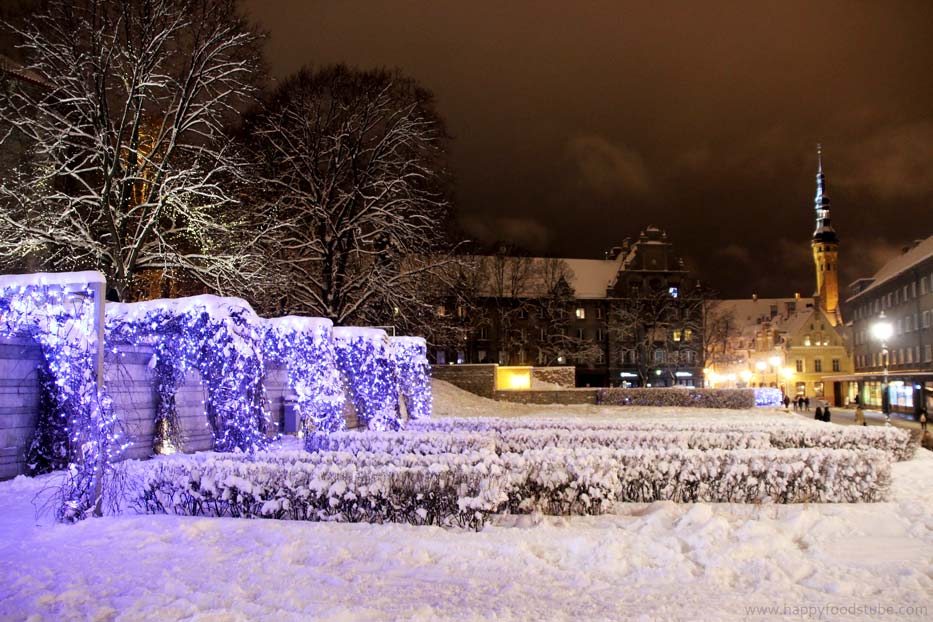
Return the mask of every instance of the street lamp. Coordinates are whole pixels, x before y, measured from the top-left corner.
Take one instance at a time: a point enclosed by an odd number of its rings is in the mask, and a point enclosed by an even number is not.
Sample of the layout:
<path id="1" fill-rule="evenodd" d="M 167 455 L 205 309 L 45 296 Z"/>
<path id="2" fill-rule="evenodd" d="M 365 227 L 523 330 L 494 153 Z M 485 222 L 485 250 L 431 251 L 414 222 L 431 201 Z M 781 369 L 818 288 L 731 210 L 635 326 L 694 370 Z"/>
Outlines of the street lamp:
<path id="1" fill-rule="evenodd" d="M 885 416 L 885 425 L 890 425 L 890 407 L 888 390 L 888 356 L 887 341 L 891 336 L 893 332 L 893 328 L 891 323 L 887 321 L 883 309 L 876 322 L 872 325 L 871 330 L 873 337 L 880 342 L 883 367 L 882 400 L 882 411 Z"/>

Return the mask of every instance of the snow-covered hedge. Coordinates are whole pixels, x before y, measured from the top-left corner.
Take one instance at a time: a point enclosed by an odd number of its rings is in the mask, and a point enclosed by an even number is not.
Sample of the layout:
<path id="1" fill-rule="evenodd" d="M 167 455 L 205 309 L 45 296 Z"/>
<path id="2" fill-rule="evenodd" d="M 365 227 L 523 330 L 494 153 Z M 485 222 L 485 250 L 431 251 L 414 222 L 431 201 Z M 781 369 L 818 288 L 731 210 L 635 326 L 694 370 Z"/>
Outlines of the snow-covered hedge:
<path id="1" fill-rule="evenodd" d="M 442 434 L 400 431 L 393 433 L 383 433 L 371 431 L 354 432 L 350 431 L 327 434 L 317 434 L 308 439 L 306 446 L 310 451 L 341 451 L 355 454 L 363 452 L 385 452 L 393 454 L 404 454 L 411 453 L 425 455 L 479 451 L 495 451 L 497 446 L 495 435 L 469 432 L 454 432 Z"/>
<path id="2" fill-rule="evenodd" d="M 709 422 L 647 421 L 592 421 L 562 418 L 489 418 L 478 417 L 431 419 L 407 422 L 406 430 L 425 432 L 480 432 L 500 434 L 522 430 L 550 431 L 556 434 L 575 434 L 580 432 L 651 433 L 656 434 L 767 435 L 770 447 L 780 449 L 790 448 L 875 449 L 884 451 L 897 461 L 909 460 L 915 453 L 917 445 L 911 438 L 909 431 L 893 427 L 856 427 L 815 425 L 807 421 Z M 741 444 L 715 445 L 722 448 L 741 448 Z"/>
<path id="3" fill-rule="evenodd" d="M 261 454 L 236 458 L 179 458 L 143 464 L 136 476 L 134 503 L 139 510 L 150 513 L 345 522 L 395 522 L 480 528 L 492 513 L 540 511 L 551 514 L 594 514 L 604 512 L 615 502 L 725 502 L 748 503 L 865 502 L 884 500 L 890 487 L 891 461 L 884 452 L 822 449 L 740 450 L 550 448 L 498 455 L 485 450 L 463 454 L 401 455 L 382 452 Z"/>
<path id="4" fill-rule="evenodd" d="M 651 502 L 665 500 L 681 502 L 792 503 L 815 502 L 868 502 L 884 500 L 890 487 L 890 460 L 886 454 L 872 450 L 864 451 L 817 449 L 708 451 L 692 450 L 593 450 L 551 449 L 501 455 L 509 471 L 523 473 L 523 477 L 514 479 L 509 495 L 509 508 L 513 511 L 539 510 L 549 513 L 593 513 L 601 511 L 612 501 Z"/>
<path id="5" fill-rule="evenodd" d="M 209 459 L 203 461 L 175 460 L 156 463 L 139 477 L 135 502 L 137 508 L 148 513 L 171 513 L 195 516 L 219 516 L 341 522 L 399 522 L 420 525 L 436 525 L 480 528 L 487 516 L 505 505 L 510 475 L 493 460 L 486 459 L 474 464 L 455 456 L 445 456 L 429 464 L 402 464 L 387 461 L 373 465 L 358 460 L 345 463 L 303 461 L 288 463 L 258 462 L 254 460 Z"/>
<path id="6" fill-rule="evenodd" d="M 654 449 L 678 448 L 685 449 L 725 449 L 770 448 L 769 437 L 764 433 L 720 431 L 716 432 L 690 432 L 610 430 L 591 430 L 581 429 L 572 431 L 556 430 L 512 429 L 498 432 L 455 432 L 443 433 L 406 431 L 390 434 L 371 432 L 344 432 L 313 436 L 306 445 L 313 451 L 340 451 L 352 453 L 371 452 L 385 452 L 399 454 L 414 453 L 424 455 L 478 451 L 494 451 L 498 454 L 550 448 L 596 448 L 629 449 L 637 448 Z"/>
<path id="7" fill-rule="evenodd" d="M 777 448 L 810 448 L 815 447 L 858 450 L 874 449 L 884 451 L 898 461 L 911 460 L 917 449 L 917 443 L 913 441 L 908 430 L 894 427 L 824 426 L 803 427 L 785 426 L 768 430 L 771 446 Z"/>
<path id="8" fill-rule="evenodd" d="M 600 388 L 597 393 L 597 403 L 611 405 L 652 406 L 665 407 L 708 408 L 748 409 L 756 407 L 756 396 L 755 389 L 715 389 L 659 388 Z"/>

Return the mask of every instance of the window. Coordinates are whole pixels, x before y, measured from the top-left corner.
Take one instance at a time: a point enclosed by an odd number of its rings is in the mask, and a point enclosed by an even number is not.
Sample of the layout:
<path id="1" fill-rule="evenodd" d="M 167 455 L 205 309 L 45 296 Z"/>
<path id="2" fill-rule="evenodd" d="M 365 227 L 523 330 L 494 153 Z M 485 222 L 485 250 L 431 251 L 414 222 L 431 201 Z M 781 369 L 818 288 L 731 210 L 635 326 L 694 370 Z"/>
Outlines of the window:
<path id="1" fill-rule="evenodd" d="M 586 316 L 585 312 L 585 308 L 581 307 L 577 307 L 575 311 L 575 315 L 578 320 L 584 320 Z"/>
<path id="2" fill-rule="evenodd" d="M 920 282 L 920 291 L 921 295 L 925 295 L 927 292 L 927 282 L 925 278 L 922 278 Z"/>
<path id="3" fill-rule="evenodd" d="M 810 346 L 811 344 L 811 339 L 809 334 L 808 334 L 804 336 L 803 345 L 806 346 Z"/>
<path id="4" fill-rule="evenodd" d="M 669 287 L 668 290 L 669 293 L 672 298 L 678 298 L 678 296 L 679 292 L 678 287 Z"/>
<path id="5" fill-rule="evenodd" d="M 601 365 L 605 363 L 604 353 L 601 351 L 597 354 L 596 359 L 596 364 L 597 364 Z"/>
<path id="6" fill-rule="evenodd" d="M 672 334 L 672 337 L 673 341 L 677 342 L 681 342 L 682 332 L 679 330 L 674 330 Z"/>
<path id="7" fill-rule="evenodd" d="M 695 352 L 691 350 L 685 350 L 684 353 L 684 361 L 689 364 L 693 364 L 695 360 Z"/>
<path id="8" fill-rule="evenodd" d="M 478 363 L 485 363 L 487 359 L 487 351 L 485 350 L 478 350 L 477 353 L 477 359 Z"/>
<path id="9" fill-rule="evenodd" d="M 441 305 L 437 307 L 437 316 L 440 317 L 445 317 L 447 314 L 447 310 L 445 306 Z"/>
<path id="10" fill-rule="evenodd" d="M 795 385 L 795 394 L 801 396 L 806 396 L 806 382 L 797 382 Z"/>
<path id="11" fill-rule="evenodd" d="M 596 332 L 596 341 L 600 342 L 604 340 L 604 336 L 603 329 L 597 327 Z"/>
<path id="12" fill-rule="evenodd" d="M 528 317 L 528 313 L 526 309 L 519 309 L 518 312 L 518 318 L 521 319 L 527 319 Z"/>
<path id="13" fill-rule="evenodd" d="M 684 330 L 684 340 L 685 342 L 689 342 L 692 340 L 692 336 L 693 332 L 690 328 Z"/>
<path id="14" fill-rule="evenodd" d="M 603 319 L 603 310 L 601 306 L 597 306 L 595 311 L 596 315 L 596 319 Z"/>
<path id="15" fill-rule="evenodd" d="M 457 308 L 457 316 L 459 319 L 463 319 L 467 318 L 468 312 L 467 314 L 467 309 L 464 305 L 459 305 Z"/>
<path id="16" fill-rule="evenodd" d="M 577 329 L 576 330 L 576 335 L 577 339 L 581 339 L 581 340 L 585 338 L 585 332 L 583 328 L 579 328 Z"/>
<path id="17" fill-rule="evenodd" d="M 796 367 L 796 372 L 800 373 L 804 372 L 804 361 L 801 359 L 796 359 L 795 363 Z"/>
<path id="18" fill-rule="evenodd" d="M 545 352 L 541 349 L 539 347 L 537 354 L 537 363 L 542 366 L 546 364 L 546 357 Z"/>
<path id="19" fill-rule="evenodd" d="M 436 362 L 438 365 L 442 365 L 446 364 L 446 352 L 443 350 L 436 350 L 435 357 Z"/>
<path id="20" fill-rule="evenodd" d="M 922 328 L 929 328 L 931 319 L 931 311 L 927 310 L 922 312 Z"/>
<path id="21" fill-rule="evenodd" d="M 822 372 L 822 359 L 815 359 L 814 362 L 814 372 Z"/>
<path id="22" fill-rule="evenodd" d="M 841 370 L 841 363 L 840 359 L 836 358 L 832 359 L 832 371 L 835 372 L 840 372 Z"/>
<path id="23" fill-rule="evenodd" d="M 912 299 L 917 297 L 917 293 L 916 282 L 912 282 L 914 283 L 911 283 L 911 295 Z"/>
<path id="24" fill-rule="evenodd" d="M 485 340 L 489 338 L 488 333 L 490 332 L 489 331 L 488 327 L 483 326 L 485 327 L 480 327 L 478 330 L 478 339 Z"/>
<path id="25" fill-rule="evenodd" d="M 547 333 L 545 328 L 540 328 L 539 331 L 539 340 L 543 342 L 544 341 L 546 341 L 547 337 Z"/>
<path id="26" fill-rule="evenodd" d="M 929 362 L 933 361 L 933 345 L 928 344 L 924 346 L 924 362 Z"/>
<path id="27" fill-rule="evenodd" d="M 814 396 L 817 397 L 824 397 L 824 382 L 814 382 L 813 388 Z"/>
<path id="28" fill-rule="evenodd" d="M 663 364 L 665 359 L 665 352 L 661 349 L 654 349 L 654 362 L 657 364 Z"/>

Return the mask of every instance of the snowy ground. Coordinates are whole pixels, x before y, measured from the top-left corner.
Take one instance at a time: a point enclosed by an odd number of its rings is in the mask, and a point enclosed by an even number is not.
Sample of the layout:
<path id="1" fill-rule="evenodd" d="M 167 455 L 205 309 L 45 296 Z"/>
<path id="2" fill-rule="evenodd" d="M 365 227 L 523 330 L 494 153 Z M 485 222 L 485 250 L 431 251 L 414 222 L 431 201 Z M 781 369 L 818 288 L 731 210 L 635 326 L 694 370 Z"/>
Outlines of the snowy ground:
<path id="1" fill-rule="evenodd" d="M 893 500 L 882 504 L 799 506 L 621 504 L 613 515 L 577 518 L 503 517 L 480 533 L 398 525 L 352 525 L 128 515 L 89 521 L 73 526 L 54 525 L 48 517 L 35 518 L 31 499 L 51 478 L 0 483 L 0 620 L 179 620 L 220 622 L 246 620 L 742 620 L 923 620 L 933 616 L 933 454 L 922 450 L 913 461 L 895 464 Z M 437 415 L 558 416 L 749 419 L 796 416 L 775 412 L 698 411 L 686 415 L 674 410 L 528 406 L 489 402 L 437 382 L 435 408 Z M 926 607 L 926 613 L 915 614 L 909 607 Z M 892 608 L 878 615 L 870 607 Z"/>

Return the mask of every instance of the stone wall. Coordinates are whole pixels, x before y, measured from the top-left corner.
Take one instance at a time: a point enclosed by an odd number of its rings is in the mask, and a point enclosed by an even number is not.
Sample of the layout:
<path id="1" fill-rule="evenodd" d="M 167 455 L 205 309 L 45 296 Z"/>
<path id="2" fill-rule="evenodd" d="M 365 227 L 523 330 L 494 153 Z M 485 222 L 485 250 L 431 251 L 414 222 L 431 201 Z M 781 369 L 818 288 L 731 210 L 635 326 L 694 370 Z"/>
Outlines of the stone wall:
<path id="1" fill-rule="evenodd" d="M 571 366 L 564 366 L 560 367 L 532 367 L 532 388 L 534 389 L 534 383 L 545 383 L 565 388 L 575 388 L 576 384 L 576 378 L 575 367 Z"/>
<path id="2" fill-rule="evenodd" d="M 26 448 L 34 435 L 36 416 L 39 406 L 39 388 L 37 370 L 43 359 L 40 347 L 31 339 L 25 338 L 0 339 L 0 479 L 7 479 L 23 472 Z"/>
<path id="3" fill-rule="evenodd" d="M 487 398 L 493 398 L 496 391 L 495 377 L 498 364 L 466 364 L 464 365 L 431 365 L 432 377 L 448 382 L 462 389 Z"/>
<path id="4" fill-rule="evenodd" d="M 34 434 L 39 407 L 39 389 L 37 370 L 43 360 L 41 349 L 31 338 L 0 338 L 0 479 L 8 479 L 24 472 L 26 450 Z M 127 452 L 127 458 L 146 458 L 152 454 L 157 396 L 150 366 L 153 354 L 151 347 L 120 347 L 115 353 L 109 350 L 105 358 L 104 374 L 106 387 L 114 402 L 114 407 L 132 443 Z M 214 440 L 204 411 L 205 390 L 196 371 L 191 371 L 176 395 L 181 431 L 180 451 L 188 453 L 210 449 Z M 272 424 L 269 430 L 271 434 L 283 429 L 286 398 L 290 393 L 287 384 L 287 373 L 284 367 L 268 366 L 264 382 L 267 400 L 266 405 Z M 348 427 L 356 427 L 357 419 L 351 405 L 345 413 Z"/>
<path id="5" fill-rule="evenodd" d="M 495 400 L 531 404 L 597 404 L 597 388 L 573 388 L 571 389 L 549 390 L 526 390 L 496 391 L 493 396 Z"/>

